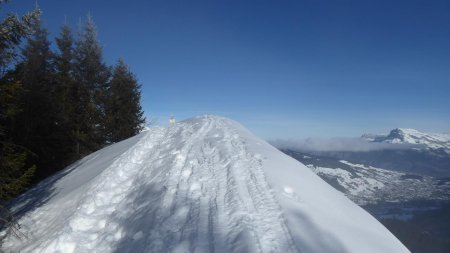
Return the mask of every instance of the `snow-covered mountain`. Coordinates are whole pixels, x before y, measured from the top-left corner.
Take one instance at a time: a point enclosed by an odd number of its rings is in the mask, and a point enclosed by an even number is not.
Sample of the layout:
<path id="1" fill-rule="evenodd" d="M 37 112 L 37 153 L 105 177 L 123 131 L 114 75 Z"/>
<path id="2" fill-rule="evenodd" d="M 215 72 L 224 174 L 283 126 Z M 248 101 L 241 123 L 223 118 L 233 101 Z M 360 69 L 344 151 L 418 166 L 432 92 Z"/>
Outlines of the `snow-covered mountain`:
<path id="1" fill-rule="evenodd" d="M 442 149 L 450 154 L 450 135 L 446 134 L 430 133 L 426 133 L 420 132 L 414 129 L 402 128 L 397 128 L 390 131 L 389 135 L 379 135 L 365 134 L 361 137 L 369 141 L 376 142 L 382 142 L 398 144 L 417 144 L 422 145 L 430 149 Z"/>
<path id="2" fill-rule="evenodd" d="M 330 157 L 317 156 L 300 152 L 285 150 L 286 154 L 290 155 L 306 165 L 309 168 L 338 190 L 342 192 L 356 203 L 360 205 L 373 204 L 383 202 L 404 202 L 416 200 L 447 201 L 450 200 L 450 179 L 438 179 L 424 175 L 412 174 L 384 169 L 362 164 L 358 164 Z"/>
<path id="3" fill-rule="evenodd" d="M 321 179 L 308 168 L 253 135 L 237 123 L 227 119 L 213 116 L 202 116 L 178 123 L 168 128 L 153 128 L 135 137 L 110 146 L 87 157 L 58 174 L 41 183 L 13 202 L 10 208 L 16 213 L 20 226 L 20 239 L 9 233 L 3 241 L 2 250 L 9 252 L 220 252 L 409 252 L 393 235 L 374 218 Z"/>

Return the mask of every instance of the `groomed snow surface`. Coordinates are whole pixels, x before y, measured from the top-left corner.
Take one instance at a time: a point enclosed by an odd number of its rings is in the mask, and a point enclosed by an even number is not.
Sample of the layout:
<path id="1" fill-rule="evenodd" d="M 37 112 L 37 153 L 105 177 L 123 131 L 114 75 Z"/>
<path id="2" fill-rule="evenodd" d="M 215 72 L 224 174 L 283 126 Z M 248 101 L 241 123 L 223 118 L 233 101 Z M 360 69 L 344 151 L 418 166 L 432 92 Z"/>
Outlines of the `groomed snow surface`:
<path id="1" fill-rule="evenodd" d="M 365 252 L 409 252 L 396 238 L 373 217 L 326 183 L 306 167 L 253 135 L 234 121 L 216 116 L 202 116 L 181 122 L 167 128 L 153 128 L 139 135 L 96 152 L 42 183 L 16 200 L 11 207 L 19 219 L 22 235 L 20 239 L 9 234 L 5 239 L 1 248 L 7 252 L 237 252 Z"/>

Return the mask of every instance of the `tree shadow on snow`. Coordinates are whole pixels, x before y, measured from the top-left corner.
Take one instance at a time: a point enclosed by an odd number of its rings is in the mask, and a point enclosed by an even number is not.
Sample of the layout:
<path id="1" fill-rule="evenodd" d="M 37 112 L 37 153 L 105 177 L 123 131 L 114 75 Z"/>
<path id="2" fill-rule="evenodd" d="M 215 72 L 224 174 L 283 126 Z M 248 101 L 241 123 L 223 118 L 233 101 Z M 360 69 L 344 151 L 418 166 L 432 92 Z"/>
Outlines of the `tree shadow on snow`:
<path id="1" fill-rule="evenodd" d="M 18 197 L 7 203 L 6 207 L 11 211 L 17 221 L 23 216 L 32 211 L 42 206 L 46 203 L 53 197 L 57 194 L 57 190 L 55 185 L 59 180 L 87 162 L 90 159 L 83 159 L 76 162 L 69 166 L 65 169 L 59 172 L 54 175 L 47 178 L 40 182 L 35 185 L 30 189 Z M 89 158 L 89 156 L 85 158 Z"/>
<path id="2" fill-rule="evenodd" d="M 164 203 L 164 197 L 168 190 L 167 187 L 157 183 L 153 183 L 140 186 L 131 194 L 126 198 L 133 199 L 132 203 L 127 203 L 132 211 L 121 217 L 115 217 L 113 222 L 117 222 L 122 230 L 122 238 L 115 246 L 115 252 L 119 253 L 128 252 L 138 253 L 139 252 L 194 252 L 197 247 L 201 247 L 204 252 L 214 252 L 214 247 L 221 244 L 226 245 L 224 231 L 216 228 L 212 233 L 212 227 L 208 226 L 203 226 L 199 225 L 210 217 L 200 217 L 200 207 L 198 199 L 190 199 L 189 195 L 182 201 L 175 201 L 175 205 Z M 122 216 L 118 214 L 115 216 Z"/>

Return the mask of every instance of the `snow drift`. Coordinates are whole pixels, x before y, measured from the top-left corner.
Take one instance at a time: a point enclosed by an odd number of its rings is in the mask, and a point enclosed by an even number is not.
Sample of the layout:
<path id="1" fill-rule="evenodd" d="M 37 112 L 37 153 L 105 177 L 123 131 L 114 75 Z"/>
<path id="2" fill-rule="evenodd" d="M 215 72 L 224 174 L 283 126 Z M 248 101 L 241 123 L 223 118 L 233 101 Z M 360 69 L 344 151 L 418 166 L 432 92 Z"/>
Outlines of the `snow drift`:
<path id="1" fill-rule="evenodd" d="M 38 185 L 12 203 L 11 208 L 17 215 L 24 234 L 21 239 L 8 234 L 1 248 L 6 251 L 37 252 L 245 252 L 409 252 L 396 238 L 373 217 L 323 181 L 305 166 L 274 148 L 231 120 L 214 116 L 202 116 L 181 122 L 167 128 L 154 128 L 137 136 L 98 151 Z"/>

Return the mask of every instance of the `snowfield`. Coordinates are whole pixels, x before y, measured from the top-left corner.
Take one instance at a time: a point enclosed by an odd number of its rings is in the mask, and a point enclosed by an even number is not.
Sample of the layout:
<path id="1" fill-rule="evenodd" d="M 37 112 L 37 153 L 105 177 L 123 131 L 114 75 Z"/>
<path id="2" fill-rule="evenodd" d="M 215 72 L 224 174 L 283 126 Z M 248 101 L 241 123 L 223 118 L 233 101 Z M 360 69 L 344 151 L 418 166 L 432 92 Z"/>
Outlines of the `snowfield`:
<path id="1" fill-rule="evenodd" d="M 23 235 L 19 238 L 8 234 L 1 247 L 6 252 L 238 252 L 366 252 L 409 252 L 393 235 L 374 218 L 321 179 L 308 168 L 253 135 L 236 122 L 216 116 L 201 116 L 181 122 L 167 128 L 153 128 L 134 137 L 101 150 L 87 157 L 32 189 L 14 201 L 11 208 L 17 214 Z"/>

